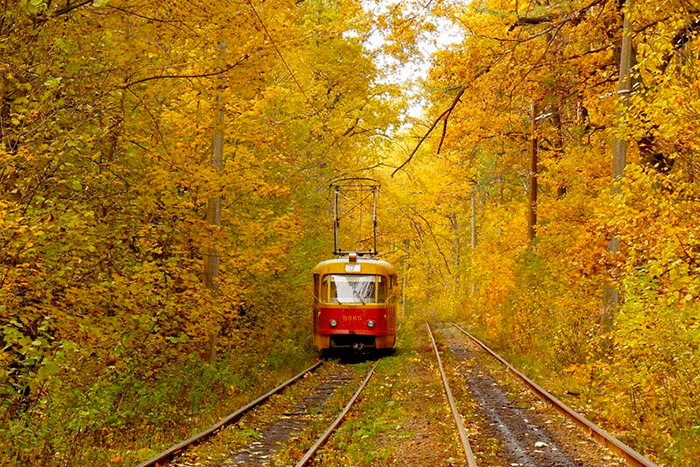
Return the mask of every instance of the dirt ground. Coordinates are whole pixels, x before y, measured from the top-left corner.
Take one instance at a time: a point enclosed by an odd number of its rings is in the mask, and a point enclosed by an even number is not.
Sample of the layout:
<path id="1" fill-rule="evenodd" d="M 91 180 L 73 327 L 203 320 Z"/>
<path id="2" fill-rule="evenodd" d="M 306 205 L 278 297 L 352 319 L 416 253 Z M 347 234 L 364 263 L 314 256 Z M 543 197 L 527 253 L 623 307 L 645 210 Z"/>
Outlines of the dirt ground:
<path id="1" fill-rule="evenodd" d="M 407 413 L 413 415 L 407 416 L 401 425 L 403 431 L 412 435 L 398 438 L 393 446 L 395 453 L 391 457 L 392 465 L 408 467 L 422 465 L 430 466 L 445 465 L 454 465 L 461 454 L 456 448 L 456 442 L 447 443 L 446 437 L 450 438 L 452 421 L 446 405 L 444 395 L 439 384 L 439 375 L 432 349 L 426 336 L 420 334 L 414 337 L 413 344 L 419 360 L 405 366 L 402 375 L 414 389 L 402 401 Z M 429 405 L 433 407 L 433 411 L 425 409 Z M 386 441 L 390 441 L 392 437 L 388 436 Z"/>

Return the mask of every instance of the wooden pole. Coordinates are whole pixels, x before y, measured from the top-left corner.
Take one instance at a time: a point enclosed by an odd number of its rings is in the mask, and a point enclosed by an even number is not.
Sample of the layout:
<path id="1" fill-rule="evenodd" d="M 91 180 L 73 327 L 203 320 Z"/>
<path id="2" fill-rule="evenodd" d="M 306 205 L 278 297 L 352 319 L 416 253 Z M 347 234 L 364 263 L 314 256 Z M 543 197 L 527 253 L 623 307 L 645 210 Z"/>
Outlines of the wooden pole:
<path id="1" fill-rule="evenodd" d="M 221 95 L 216 95 L 215 121 L 213 139 L 213 149 L 211 162 L 211 166 L 215 168 L 218 174 L 221 173 L 223 162 L 223 108 Z M 208 251 L 205 257 L 204 272 L 204 283 L 206 289 L 216 289 L 216 282 L 219 272 L 219 253 L 213 243 L 209 245 Z M 217 196 L 208 198 L 207 205 L 207 222 L 211 225 L 216 226 L 220 226 L 221 222 L 221 196 Z"/>
<path id="2" fill-rule="evenodd" d="M 536 132 L 536 126 L 537 106 L 533 103 L 531 110 L 531 121 L 532 129 L 530 153 L 530 169 L 528 202 L 528 237 L 531 243 L 536 237 L 535 227 L 537 223 L 537 194 L 538 188 L 537 184 L 538 164 L 538 142 Z"/>
<path id="3" fill-rule="evenodd" d="M 631 90 L 631 81 L 632 43 L 630 13 L 632 6 L 632 0 L 627 0 L 624 8 L 623 31 L 619 76 L 619 97 L 621 106 L 617 116 L 617 122 L 618 136 L 623 123 L 624 113 L 629 105 L 629 97 Z M 608 277 L 604 285 L 603 304 L 601 323 L 604 332 L 609 332 L 612 328 L 614 320 L 619 304 L 619 291 Z M 616 136 L 614 143 L 614 149 L 612 175 L 613 180 L 612 195 L 621 192 L 618 183 L 622 177 L 626 163 L 627 139 Z M 611 255 L 620 251 L 619 237 L 615 236 L 609 241 L 607 250 Z"/>
<path id="4" fill-rule="evenodd" d="M 472 269 L 471 274 L 472 278 L 471 287 L 471 293 L 473 294 L 477 291 L 477 287 L 476 282 L 474 279 L 474 268 L 475 260 L 474 256 L 477 245 L 476 213 L 476 185 L 475 181 L 472 186 L 470 205 L 471 205 L 470 220 L 471 239 L 470 244 L 472 252 L 471 253 L 471 259 Z"/>
<path id="5" fill-rule="evenodd" d="M 552 122 L 556 132 L 554 143 L 556 152 L 556 156 L 557 162 L 561 162 L 564 156 L 564 144 L 563 131 L 561 117 L 561 110 L 558 104 L 552 114 Z M 559 200 L 563 199 L 567 192 L 567 188 L 563 180 L 558 183 L 556 196 L 558 201 Z"/>
<path id="6" fill-rule="evenodd" d="M 402 282 L 402 312 L 404 317 L 408 317 L 408 311 L 406 307 L 406 291 L 407 279 L 410 263 L 409 265 L 410 252 L 410 239 L 405 239 L 404 244 L 406 253 L 406 257 L 404 267 Z"/>
<path id="7" fill-rule="evenodd" d="M 471 211 L 470 215 L 471 219 L 471 246 L 472 250 L 476 249 L 477 244 L 476 227 L 475 201 L 476 191 L 476 185 L 474 184 L 472 188 L 471 197 Z"/>
<path id="8" fill-rule="evenodd" d="M 450 222 L 452 228 L 454 232 L 454 238 L 453 259 L 455 270 L 455 280 L 459 281 L 459 269 L 461 262 L 461 250 L 462 250 L 460 234 L 460 226 L 458 217 L 456 211 L 447 216 Z"/>
<path id="9" fill-rule="evenodd" d="M 220 176 L 223 166 L 224 111 L 222 93 L 223 87 L 223 77 L 215 99 L 214 127 L 213 133 L 211 165 L 216 171 Z M 217 299 L 217 281 L 219 274 L 219 264 L 220 256 L 213 239 L 209 246 L 208 251 L 204 258 L 203 275 L 203 281 L 205 289 L 211 290 L 214 296 L 214 303 Z M 221 225 L 221 196 L 214 196 L 207 199 L 207 222 L 211 225 L 217 227 Z M 210 336 L 205 359 L 213 362 L 216 358 L 217 333 L 215 330 Z M 226 44 L 222 42 L 219 46 L 223 56 Z"/>

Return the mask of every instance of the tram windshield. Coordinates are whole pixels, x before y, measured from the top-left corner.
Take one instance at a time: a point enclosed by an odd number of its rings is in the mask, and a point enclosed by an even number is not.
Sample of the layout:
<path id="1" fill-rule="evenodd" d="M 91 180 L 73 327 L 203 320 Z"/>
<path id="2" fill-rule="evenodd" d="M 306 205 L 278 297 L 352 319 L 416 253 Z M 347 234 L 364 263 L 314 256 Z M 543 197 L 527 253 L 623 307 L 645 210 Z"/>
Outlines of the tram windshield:
<path id="1" fill-rule="evenodd" d="M 324 276 L 323 281 L 323 294 L 324 301 L 343 304 L 350 303 L 383 303 L 386 299 L 386 281 L 384 276 L 378 275 L 351 275 L 334 274 Z"/>

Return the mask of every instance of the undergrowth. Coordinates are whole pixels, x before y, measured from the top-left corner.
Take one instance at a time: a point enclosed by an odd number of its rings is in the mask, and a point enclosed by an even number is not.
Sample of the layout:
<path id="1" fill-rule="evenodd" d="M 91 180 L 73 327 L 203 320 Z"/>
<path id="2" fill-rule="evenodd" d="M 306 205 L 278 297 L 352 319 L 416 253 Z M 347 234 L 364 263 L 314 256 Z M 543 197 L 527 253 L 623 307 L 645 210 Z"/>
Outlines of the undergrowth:
<path id="1" fill-rule="evenodd" d="M 206 362 L 194 350 L 183 345 L 183 351 L 175 358 L 155 365 L 147 358 L 131 360 L 131 364 L 122 368 L 110 368 L 90 376 L 82 372 L 56 382 L 64 391 L 52 390 L 41 406 L 42 416 L 34 416 L 37 412 L 27 411 L 23 417 L 13 417 L 0 431 L 2 466 L 38 465 L 45 466 L 134 465 L 206 428 L 236 409 L 299 371 L 315 359 L 315 354 L 310 348 L 305 329 L 299 329 L 291 336 L 250 335 L 237 346 L 221 350 L 216 361 Z"/>

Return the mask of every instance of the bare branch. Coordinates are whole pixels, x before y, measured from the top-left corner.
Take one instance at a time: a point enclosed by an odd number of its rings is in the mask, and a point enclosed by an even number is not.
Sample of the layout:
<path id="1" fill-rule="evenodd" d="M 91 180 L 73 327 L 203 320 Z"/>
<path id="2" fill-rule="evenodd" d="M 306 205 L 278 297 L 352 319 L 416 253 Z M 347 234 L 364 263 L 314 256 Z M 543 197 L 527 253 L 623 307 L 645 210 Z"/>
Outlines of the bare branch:
<path id="1" fill-rule="evenodd" d="M 454 109 L 467 88 L 461 87 L 459 91 L 454 99 L 448 109 L 443 112 L 434 122 L 416 146 L 406 161 L 405 161 L 392 173 L 392 177 L 399 171 L 409 163 L 417 152 L 420 147 L 432 132 L 441 120 L 446 119 Z"/>
<path id="2" fill-rule="evenodd" d="M 515 91 L 525 80 L 530 74 L 533 71 L 539 66 L 540 62 L 544 59 L 557 36 L 563 27 L 565 23 L 560 23 L 556 29 L 553 34 L 549 39 L 547 43 L 544 51 L 533 65 L 527 71 L 521 78 L 512 88 L 510 92 L 511 98 Z"/>
<path id="3" fill-rule="evenodd" d="M 535 25 L 547 23 L 554 23 L 559 22 L 563 23 L 571 21 L 579 21 L 583 15 L 585 15 L 590 9 L 599 4 L 609 0 L 593 0 L 591 3 L 579 9 L 565 15 L 549 14 L 536 17 L 519 17 L 508 29 L 509 33 L 519 26 L 530 25 Z"/>
<path id="4" fill-rule="evenodd" d="M 158 75 L 144 78 L 134 81 L 126 83 L 119 88 L 123 89 L 127 89 L 137 84 L 149 81 L 163 79 L 180 79 L 203 78 L 224 74 L 242 63 L 250 57 L 246 54 L 236 62 L 227 66 L 222 69 L 199 74 L 177 75 Z"/>
<path id="5" fill-rule="evenodd" d="M 52 13 L 51 16 L 55 17 L 63 15 L 83 6 L 93 3 L 93 0 L 86 0 L 73 4 L 68 4 L 64 7 Z"/>
<path id="6" fill-rule="evenodd" d="M 440 141 L 439 146 L 438 144 L 437 154 L 440 154 L 442 146 L 446 137 L 449 115 L 446 115 L 443 121 L 443 130 Z"/>
<path id="7" fill-rule="evenodd" d="M 173 24 L 186 25 L 185 21 L 179 20 L 168 20 L 150 16 L 147 16 L 134 11 L 129 10 L 125 8 L 107 4 L 106 7 L 123 13 L 132 16 L 143 19 L 150 22 L 154 22 L 168 24 Z"/>
<path id="8" fill-rule="evenodd" d="M 448 274 L 452 275 L 452 273 L 448 260 L 446 256 L 442 250 L 433 230 L 431 224 L 421 213 L 414 209 L 412 209 L 413 213 L 425 222 L 425 223 L 434 242 L 439 253 L 442 257 L 447 270 Z"/>
<path id="9" fill-rule="evenodd" d="M 545 23 L 550 23 L 557 19 L 557 15 L 551 14 L 537 17 L 520 17 L 509 27 L 509 31 L 513 31 L 516 27 L 526 25 L 535 25 Z"/>

